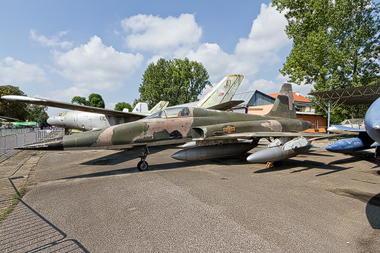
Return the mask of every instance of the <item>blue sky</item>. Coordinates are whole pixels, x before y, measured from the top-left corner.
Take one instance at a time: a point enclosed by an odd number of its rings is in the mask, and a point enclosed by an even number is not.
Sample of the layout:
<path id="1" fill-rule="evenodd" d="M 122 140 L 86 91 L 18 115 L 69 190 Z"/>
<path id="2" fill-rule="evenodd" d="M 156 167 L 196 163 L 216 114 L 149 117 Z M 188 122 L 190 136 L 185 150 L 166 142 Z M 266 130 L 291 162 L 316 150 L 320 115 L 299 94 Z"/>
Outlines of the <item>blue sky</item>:
<path id="1" fill-rule="evenodd" d="M 168 59 L 185 57 L 202 63 L 210 74 L 210 81 L 215 85 L 227 74 L 243 74 L 245 78 L 238 91 L 257 90 L 267 93 L 276 93 L 286 79 L 278 72 L 291 49 L 292 42 L 283 31 L 286 24 L 284 17 L 269 5 L 271 1 L 88 1 L 0 1 L 0 85 L 10 84 L 18 87 L 28 95 L 69 102 L 73 96 L 83 96 L 87 98 L 90 93 L 97 93 L 103 96 L 107 108 L 113 109 L 116 102 L 133 103 L 134 99 L 139 97 L 138 90 L 142 76 L 148 65 L 161 57 Z M 292 88 L 305 95 L 310 91 L 310 84 Z M 49 109 L 49 115 L 56 114 L 54 110 Z"/>

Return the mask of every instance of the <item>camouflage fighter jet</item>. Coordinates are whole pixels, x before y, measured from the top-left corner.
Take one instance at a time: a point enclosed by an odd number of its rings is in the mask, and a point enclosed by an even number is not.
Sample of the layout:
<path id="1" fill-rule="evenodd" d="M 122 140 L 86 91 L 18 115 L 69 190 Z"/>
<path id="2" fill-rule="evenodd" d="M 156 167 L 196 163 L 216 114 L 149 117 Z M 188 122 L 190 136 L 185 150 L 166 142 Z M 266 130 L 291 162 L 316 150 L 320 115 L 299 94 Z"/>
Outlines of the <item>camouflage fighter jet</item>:
<path id="1" fill-rule="evenodd" d="M 21 147 L 23 149 L 63 150 L 82 149 L 124 149 L 139 148 L 141 152 L 141 160 L 136 167 L 142 171 L 148 168 L 146 158 L 149 153 L 148 147 L 154 146 L 185 143 L 184 148 L 171 156 L 175 159 L 189 161 L 221 157 L 232 155 L 243 154 L 256 146 L 260 138 L 275 138 L 268 147 L 246 157 L 249 162 L 280 162 L 284 159 L 306 152 L 311 146 L 311 141 L 316 139 L 306 139 L 305 136 L 315 136 L 319 134 L 299 132 L 311 127 L 311 122 L 296 119 L 296 115 L 291 84 L 284 83 L 271 111 L 265 116 L 245 114 L 192 107 L 182 107 L 168 108 L 138 121 L 113 126 L 100 130 L 81 133 L 64 137 L 60 140 L 48 143 L 37 144 Z"/>
<path id="2" fill-rule="evenodd" d="M 48 106 L 65 109 L 75 110 L 61 113 L 56 116 L 50 117 L 47 121 L 50 125 L 67 129 L 75 129 L 83 131 L 95 130 L 119 124 L 135 121 L 141 119 L 158 111 L 165 109 L 170 104 L 166 101 L 161 101 L 148 112 L 147 105 L 145 111 L 140 107 L 136 106 L 132 112 L 126 112 L 94 107 L 75 104 L 51 100 L 45 99 L 14 95 L 8 95 L 0 97 L 3 100 Z M 243 75 L 228 75 L 221 80 L 218 84 L 199 101 L 192 103 L 192 106 L 197 107 L 222 110 L 229 109 L 244 101 L 235 101 L 231 100 L 244 77 Z"/>

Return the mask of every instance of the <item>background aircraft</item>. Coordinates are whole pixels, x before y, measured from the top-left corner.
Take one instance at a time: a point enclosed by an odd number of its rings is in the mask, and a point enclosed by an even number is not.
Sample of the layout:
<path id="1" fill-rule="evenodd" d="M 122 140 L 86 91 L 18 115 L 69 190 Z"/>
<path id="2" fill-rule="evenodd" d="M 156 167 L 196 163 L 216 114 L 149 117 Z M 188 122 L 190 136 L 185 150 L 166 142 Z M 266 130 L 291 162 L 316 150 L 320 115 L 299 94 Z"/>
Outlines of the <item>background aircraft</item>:
<path id="1" fill-rule="evenodd" d="M 65 109 L 70 109 L 75 111 L 64 112 L 48 119 L 48 124 L 67 129 L 75 129 L 89 131 L 138 120 L 167 107 L 168 102 L 164 101 L 159 102 L 157 105 L 148 112 L 144 112 L 141 106 L 137 107 L 131 112 L 118 111 L 114 110 L 93 107 L 38 98 L 34 98 L 22 96 L 11 95 L 2 96 L 1 99 L 10 101 L 49 106 Z M 244 101 L 230 101 L 244 77 L 243 75 L 228 75 L 221 80 L 218 84 L 199 101 L 193 103 L 194 107 L 209 108 L 221 110 L 229 109 Z"/>
<path id="2" fill-rule="evenodd" d="M 103 114 L 98 113 L 86 112 L 75 110 L 77 111 L 68 111 L 64 112 L 52 117 L 48 117 L 47 123 L 50 125 L 67 129 L 75 129 L 79 130 L 86 131 L 94 130 L 104 128 L 113 125 L 125 123 L 133 121 L 134 117 L 126 116 L 122 117 L 118 116 L 111 116 L 115 110 L 109 110 L 112 112 L 106 112 Z M 148 107 L 146 103 L 138 103 L 132 111 L 131 113 L 135 116 L 140 116 L 139 119 L 147 116 L 158 111 L 166 108 L 169 102 L 165 101 L 161 101 L 152 108 L 152 109 L 148 111 Z M 129 111 L 123 111 L 125 113 Z"/>
<path id="3" fill-rule="evenodd" d="M 358 129 L 354 128 L 341 128 L 344 132 L 351 133 L 360 133 L 357 137 L 338 140 L 330 144 L 325 149 L 332 152 L 347 153 L 351 153 L 355 151 L 367 149 L 371 148 L 376 147 L 376 157 L 380 150 L 378 148 L 380 141 L 380 98 L 378 98 L 370 107 L 367 111 L 365 116 L 364 123 L 365 128 Z"/>
<path id="4" fill-rule="evenodd" d="M 282 87 L 280 92 L 271 111 L 265 116 L 219 111 L 194 107 L 179 107 L 169 108 L 137 121 L 109 127 L 105 129 L 80 133 L 75 135 L 65 136 L 60 140 L 48 143 L 34 144 L 20 148 L 25 149 L 63 150 L 78 149 L 122 149 L 139 148 L 141 152 L 141 160 L 137 166 L 139 170 L 145 170 L 149 167 L 146 158 L 149 153 L 148 147 L 189 142 L 184 149 L 172 155 L 173 158 L 186 161 L 207 159 L 245 153 L 256 146 L 260 138 L 267 138 L 271 137 L 276 139 L 267 148 L 254 153 L 247 157 L 248 162 L 280 162 L 284 159 L 306 152 L 311 146 L 312 139 L 307 140 L 304 136 L 321 136 L 320 134 L 308 133 L 298 133 L 311 127 L 311 122 L 296 119 L 296 115 L 291 84 L 285 83 Z"/>
<path id="5" fill-rule="evenodd" d="M 326 130 L 330 133 L 342 133 L 348 130 L 349 127 L 350 131 L 352 129 L 365 129 L 364 123 L 364 119 L 360 118 L 357 118 L 353 119 L 347 119 L 343 121 L 338 125 L 332 125 Z"/>

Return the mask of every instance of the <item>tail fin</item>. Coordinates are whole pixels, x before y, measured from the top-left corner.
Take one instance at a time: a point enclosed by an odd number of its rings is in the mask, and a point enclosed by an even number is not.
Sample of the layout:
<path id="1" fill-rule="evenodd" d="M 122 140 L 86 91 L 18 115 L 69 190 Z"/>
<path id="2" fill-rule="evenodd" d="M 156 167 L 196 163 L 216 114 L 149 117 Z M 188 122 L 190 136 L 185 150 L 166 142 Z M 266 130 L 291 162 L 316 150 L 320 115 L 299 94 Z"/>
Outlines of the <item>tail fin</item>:
<path id="1" fill-rule="evenodd" d="M 148 107 L 147 103 L 139 102 L 139 104 L 138 102 L 132 112 L 137 113 L 148 113 Z"/>
<path id="2" fill-rule="evenodd" d="M 161 101 L 155 105 L 149 112 L 149 114 L 152 114 L 159 111 L 164 109 L 168 106 L 169 102 L 167 101 Z"/>
<path id="3" fill-rule="evenodd" d="M 296 119 L 296 112 L 294 102 L 292 87 L 292 84 L 288 83 L 284 83 L 281 88 L 280 92 L 279 92 L 277 97 L 271 110 L 266 116 L 283 117 L 289 118 Z"/>
<path id="4" fill-rule="evenodd" d="M 244 77 L 243 75 L 228 75 L 222 79 L 216 86 L 201 99 L 194 107 L 208 108 L 225 102 L 230 101 L 242 81 Z"/>

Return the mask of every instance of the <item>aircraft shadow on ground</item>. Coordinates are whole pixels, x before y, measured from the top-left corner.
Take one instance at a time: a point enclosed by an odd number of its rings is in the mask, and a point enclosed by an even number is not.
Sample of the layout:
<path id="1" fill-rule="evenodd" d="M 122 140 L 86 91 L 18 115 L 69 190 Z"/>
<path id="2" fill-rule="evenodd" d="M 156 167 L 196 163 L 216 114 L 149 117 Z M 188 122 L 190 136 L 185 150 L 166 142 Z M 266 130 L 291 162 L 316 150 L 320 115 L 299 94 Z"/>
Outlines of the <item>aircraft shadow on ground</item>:
<path id="1" fill-rule="evenodd" d="M 81 163 L 81 165 L 116 165 L 122 163 L 138 158 L 140 154 L 140 152 L 138 148 L 133 148 L 133 149 L 126 151 L 122 151 L 91 160 Z M 161 151 L 171 149 L 176 149 L 179 147 L 176 145 L 169 145 L 167 146 L 150 147 L 149 149 L 149 154 L 154 154 Z M 149 155 L 147 159 L 148 160 L 149 159 Z"/>
<path id="2" fill-rule="evenodd" d="M 303 168 L 298 170 L 294 170 L 289 173 L 300 173 L 300 172 L 309 170 L 314 169 L 320 169 L 329 170 L 328 172 L 316 175 L 317 176 L 321 176 L 343 171 L 354 167 L 342 167 L 324 163 L 323 162 L 319 162 L 307 160 L 301 161 L 297 160 L 287 159 L 288 160 L 284 160 L 282 166 L 270 168 L 266 168 L 261 170 L 256 171 L 253 173 L 265 173 L 291 169 L 296 168 L 302 166 Z"/>
<path id="3" fill-rule="evenodd" d="M 78 252 L 90 252 L 75 239 L 68 239 L 66 234 L 41 215 L 22 200 L 21 199 L 16 208 L 2 223 L 0 230 L 1 234 L 0 243 L 0 252 Z"/>
<path id="4" fill-rule="evenodd" d="M 353 156 L 347 157 L 343 159 L 338 159 L 334 161 L 329 163 L 330 164 L 336 165 L 343 164 L 358 162 L 360 162 L 364 160 L 368 162 L 370 162 L 375 165 L 373 168 L 379 167 L 380 164 L 377 162 L 375 160 L 373 156 L 360 156 L 357 155 Z"/>
<path id="5" fill-rule="evenodd" d="M 373 229 L 380 229 L 380 193 L 370 199 L 367 204 L 366 209 L 366 215 L 368 220 L 370 224 Z"/>
<path id="6" fill-rule="evenodd" d="M 316 156 L 329 157 L 333 157 L 333 155 L 326 153 L 321 153 L 317 151 L 309 151 L 303 154 L 300 154 L 299 157 L 302 155 L 307 155 Z"/>
<path id="7" fill-rule="evenodd" d="M 333 189 L 327 190 L 335 194 L 342 196 L 347 197 L 358 200 L 362 202 L 366 203 L 366 211 L 365 209 L 367 219 L 369 223 L 373 229 L 380 229 L 380 193 L 376 195 L 374 195 L 370 193 L 361 191 L 354 189 L 347 189 L 335 188 L 337 189 Z"/>
<path id="8" fill-rule="evenodd" d="M 221 165 L 238 165 L 247 164 L 249 163 L 245 160 L 248 155 L 232 156 L 214 159 L 210 159 L 194 161 L 187 161 L 189 162 L 181 161 L 172 160 L 176 162 L 149 165 L 148 171 L 157 171 L 175 169 L 186 167 L 194 167 L 198 166 L 214 164 Z M 144 173 L 137 169 L 137 167 L 134 163 L 131 167 L 127 167 L 120 169 L 111 170 L 99 172 L 90 173 L 81 175 L 73 176 L 63 178 L 59 178 L 62 180 L 84 178 L 94 178 L 98 177 L 119 175 L 135 173 Z M 148 164 L 149 162 L 148 158 L 147 160 Z M 122 157 L 119 159 L 123 159 Z M 135 159 L 136 157 L 132 158 Z"/>

